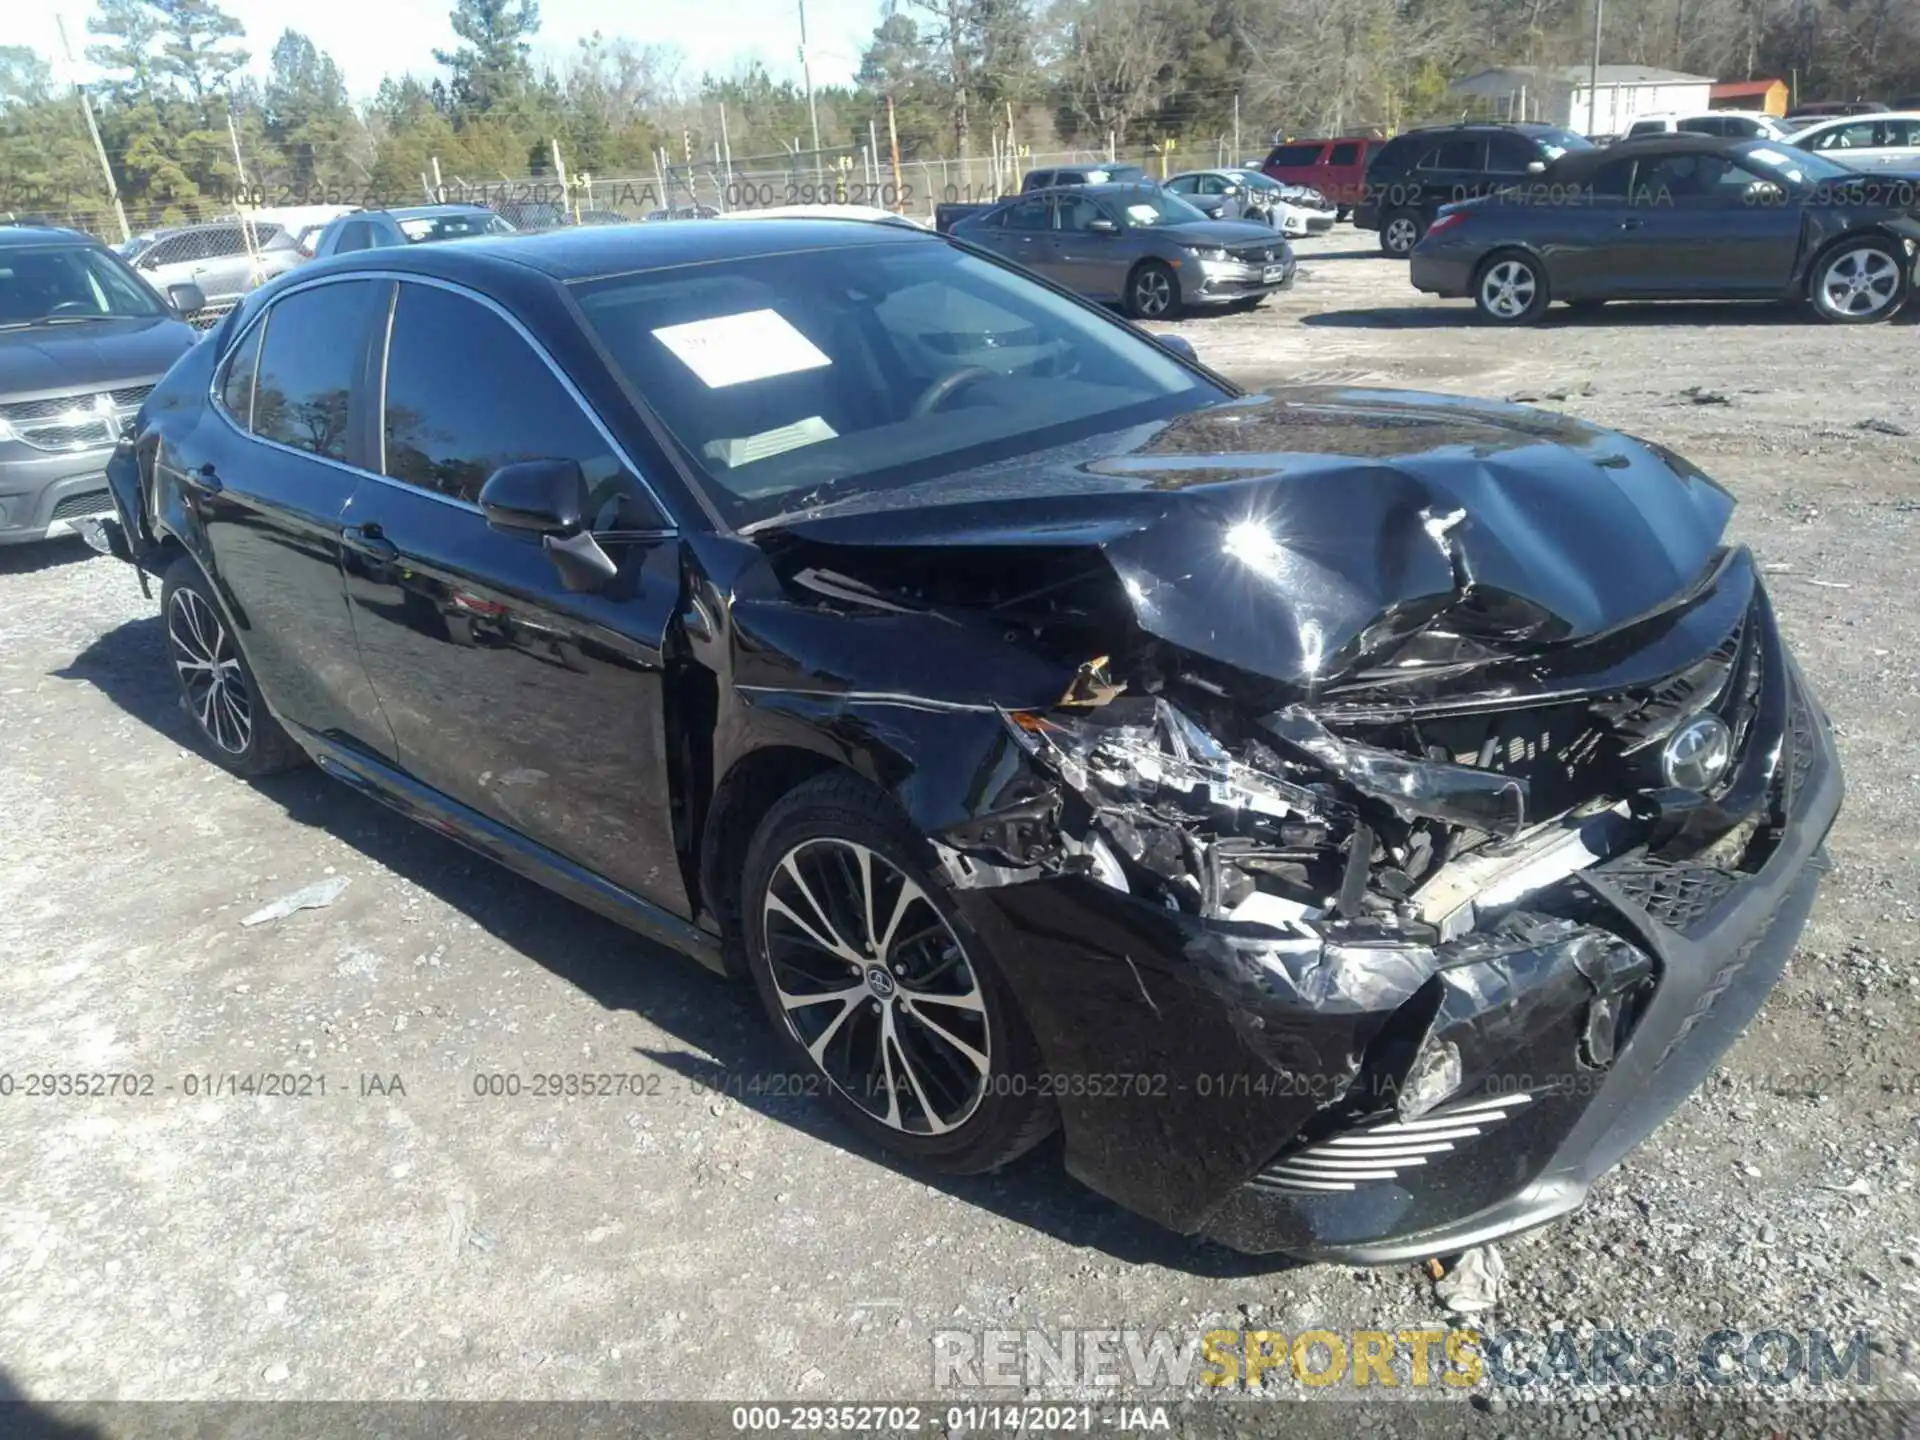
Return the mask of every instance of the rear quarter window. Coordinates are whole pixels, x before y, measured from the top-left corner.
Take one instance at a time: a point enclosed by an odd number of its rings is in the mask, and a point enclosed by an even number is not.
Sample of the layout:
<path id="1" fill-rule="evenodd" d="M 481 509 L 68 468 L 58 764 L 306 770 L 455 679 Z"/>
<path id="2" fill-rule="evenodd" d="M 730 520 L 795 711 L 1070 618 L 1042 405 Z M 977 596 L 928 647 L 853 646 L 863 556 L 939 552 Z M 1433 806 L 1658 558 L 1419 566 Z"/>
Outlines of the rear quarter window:
<path id="1" fill-rule="evenodd" d="M 1276 147 L 1269 155 L 1266 165 L 1278 167 L 1302 167 L 1312 165 L 1318 160 L 1324 147 L 1318 143 L 1292 143 Z"/>

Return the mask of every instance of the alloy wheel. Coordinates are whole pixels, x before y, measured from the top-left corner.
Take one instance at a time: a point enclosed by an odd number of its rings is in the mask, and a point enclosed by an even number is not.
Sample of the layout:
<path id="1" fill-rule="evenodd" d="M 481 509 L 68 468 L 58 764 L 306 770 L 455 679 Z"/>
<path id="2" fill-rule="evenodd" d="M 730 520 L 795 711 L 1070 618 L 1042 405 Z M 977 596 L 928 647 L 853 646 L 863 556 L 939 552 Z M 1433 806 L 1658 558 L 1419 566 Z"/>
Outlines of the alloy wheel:
<path id="1" fill-rule="evenodd" d="M 1384 237 L 1390 251 L 1395 254 L 1403 254 L 1411 251 L 1418 242 L 1418 234 L 1416 225 L 1412 220 L 1403 216 L 1393 219 L 1388 223 Z"/>
<path id="2" fill-rule="evenodd" d="M 1860 248 L 1847 251 L 1834 259 L 1827 267 L 1821 279 L 1822 291 L 1830 308 L 1843 315 L 1862 317 L 1878 314 L 1893 302 L 1900 290 L 1899 268 L 1893 257 L 1877 249 Z"/>
<path id="3" fill-rule="evenodd" d="M 1511 320 L 1521 318 L 1533 303 L 1537 292 L 1537 279 L 1530 267 L 1519 260 L 1503 260 L 1489 268 L 1482 281 L 1481 294 L 1482 302 L 1488 312 L 1501 319 Z"/>
<path id="4" fill-rule="evenodd" d="M 1165 313 L 1172 301 L 1172 289 L 1170 280 L 1164 272 L 1150 268 L 1139 275 L 1135 283 L 1135 298 L 1137 311 L 1144 316 L 1155 316 Z"/>
<path id="5" fill-rule="evenodd" d="M 169 646 L 185 695 L 204 733 L 222 750 L 235 756 L 245 754 L 254 734 L 251 699 L 233 639 L 211 606 L 194 590 L 182 587 L 172 594 L 167 623 Z"/>
<path id="6" fill-rule="evenodd" d="M 980 982 L 958 937 L 922 888 L 881 853 L 850 841 L 822 837 L 797 844 L 775 865 L 762 905 L 763 930 L 772 981 L 787 1026 L 829 1082 L 874 1119 L 905 1134 L 942 1135 L 967 1122 L 984 1098 L 993 1061 L 992 1035 Z"/>

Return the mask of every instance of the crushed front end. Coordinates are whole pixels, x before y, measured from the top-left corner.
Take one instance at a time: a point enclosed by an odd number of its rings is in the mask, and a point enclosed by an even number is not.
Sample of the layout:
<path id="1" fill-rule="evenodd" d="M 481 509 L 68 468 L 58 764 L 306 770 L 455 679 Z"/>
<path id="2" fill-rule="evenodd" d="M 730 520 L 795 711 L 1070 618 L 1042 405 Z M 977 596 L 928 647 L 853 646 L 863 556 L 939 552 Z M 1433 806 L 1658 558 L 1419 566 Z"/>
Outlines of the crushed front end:
<path id="1" fill-rule="evenodd" d="M 1249 1249 L 1376 1263 L 1459 1250 L 1562 1215 L 1693 1089 L 1753 1015 L 1781 972 L 1809 910 L 1843 787 L 1826 720 L 1784 646 L 1749 554 L 1730 548 L 1666 608 L 1575 642 L 1516 643 L 1514 616 L 1463 605 L 1376 648 L 1364 663 L 1312 691 L 1263 684 L 1146 636 L 1126 653 L 1089 658 L 1055 706 L 1003 711 L 970 793 L 971 817 L 932 836 L 970 922 L 993 941 L 1041 1047 L 1061 1109 L 1071 1169 L 1094 1188 L 1164 1224 Z"/>

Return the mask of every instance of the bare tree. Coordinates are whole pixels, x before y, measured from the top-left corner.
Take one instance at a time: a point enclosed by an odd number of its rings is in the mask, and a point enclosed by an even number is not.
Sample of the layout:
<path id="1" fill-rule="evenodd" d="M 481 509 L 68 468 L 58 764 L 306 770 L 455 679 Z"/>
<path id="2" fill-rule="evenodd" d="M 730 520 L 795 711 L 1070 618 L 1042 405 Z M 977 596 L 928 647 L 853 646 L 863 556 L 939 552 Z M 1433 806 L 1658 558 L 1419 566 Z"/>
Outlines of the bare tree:
<path id="1" fill-rule="evenodd" d="M 1056 35 L 1055 73 L 1059 92 L 1079 128 L 1103 136 L 1110 131 L 1117 141 L 1125 141 L 1129 127 L 1156 109 L 1171 88 L 1181 47 L 1173 16 L 1155 0 L 1060 0 L 1050 16 Z"/>

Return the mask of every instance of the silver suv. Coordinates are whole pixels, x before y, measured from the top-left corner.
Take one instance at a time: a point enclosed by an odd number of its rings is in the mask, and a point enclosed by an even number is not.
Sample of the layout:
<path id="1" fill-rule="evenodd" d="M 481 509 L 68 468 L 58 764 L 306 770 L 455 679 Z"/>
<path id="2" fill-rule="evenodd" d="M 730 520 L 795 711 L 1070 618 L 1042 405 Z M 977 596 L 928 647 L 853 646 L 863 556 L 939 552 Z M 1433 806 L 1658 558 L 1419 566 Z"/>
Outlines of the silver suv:
<path id="1" fill-rule="evenodd" d="M 162 231 L 126 255 L 129 261 L 163 297 L 174 284 L 194 284 L 206 295 L 206 310 L 216 315 L 235 304 L 256 285 L 297 266 L 306 258 L 284 226 L 268 222 L 251 225 L 256 257 L 249 254 L 242 223 L 236 220 L 194 225 Z"/>

